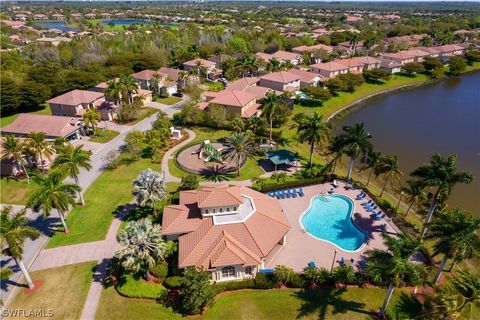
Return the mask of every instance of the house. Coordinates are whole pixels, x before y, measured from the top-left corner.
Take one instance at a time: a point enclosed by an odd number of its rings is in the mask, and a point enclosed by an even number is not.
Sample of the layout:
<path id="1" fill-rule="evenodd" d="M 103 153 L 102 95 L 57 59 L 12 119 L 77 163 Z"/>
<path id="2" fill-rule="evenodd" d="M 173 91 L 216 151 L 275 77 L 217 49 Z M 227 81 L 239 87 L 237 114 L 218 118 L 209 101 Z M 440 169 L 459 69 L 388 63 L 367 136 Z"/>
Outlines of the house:
<path id="1" fill-rule="evenodd" d="M 338 43 L 337 46 L 342 48 L 346 50 L 350 53 L 356 52 L 362 49 L 363 49 L 363 47 L 364 41 L 359 41 L 356 43 L 351 43 L 350 41 L 346 41 L 344 42 Z"/>
<path id="2" fill-rule="evenodd" d="M 217 67 L 221 67 L 223 62 L 227 61 L 228 60 L 234 59 L 232 56 L 224 54 L 221 54 L 217 55 L 208 59 L 210 61 L 215 62 L 215 63 Z"/>
<path id="3" fill-rule="evenodd" d="M 425 57 L 427 57 L 431 55 L 427 52 L 421 49 L 413 47 L 413 48 L 404 51 L 406 52 L 413 55 L 414 57 L 414 61 L 417 62 L 423 62 Z"/>
<path id="4" fill-rule="evenodd" d="M 222 77 L 223 72 L 221 69 L 217 69 L 217 65 L 215 62 L 199 58 L 184 62 L 183 65 L 184 70 L 187 71 L 191 69 L 196 69 L 199 74 L 203 74 L 205 75 L 207 79 L 213 80 L 218 79 Z"/>
<path id="5" fill-rule="evenodd" d="M 327 52 L 331 52 L 333 49 L 333 47 L 326 45 L 322 44 L 318 44 L 316 45 L 308 46 L 304 45 L 297 47 L 292 48 L 292 52 L 299 54 L 303 54 L 305 52 L 313 52 L 317 50 L 324 50 Z"/>
<path id="6" fill-rule="evenodd" d="M 55 13 L 56 14 L 52 14 L 51 17 L 53 20 L 57 20 L 61 21 L 66 19 L 66 18 L 63 14 Z"/>
<path id="7" fill-rule="evenodd" d="M 108 97 L 105 94 L 108 87 L 108 82 L 103 82 L 98 84 L 94 87 L 87 89 L 90 91 L 98 92 L 104 94 L 105 96 L 105 101 L 99 101 L 96 105 L 97 110 L 101 112 L 103 120 L 110 120 L 116 118 L 116 112 L 119 106 L 113 105 L 106 103 L 102 103 L 106 101 L 109 102 L 115 102 L 113 97 Z M 153 92 L 150 90 L 138 88 L 136 93 L 133 93 L 132 96 L 133 98 L 137 97 L 141 97 L 142 101 L 144 104 L 152 101 L 153 97 L 152 96 Z M 104 115 L 106 113 L 105 109 L 109 111 L 108 114 Z M 114 81 L 118 81 L 118 78 L 115 78 Z"/>
<path id="8" fill-rule="evenodd" d="M 373 57 L 367 56 L 359 56 L 361 57 L 357 57 L 351 58 L 363 64 L 363 69 L 367 69 L 370 70 L 375 68 L 379 68 L 381 63 L 381 60 Z"/>
<path id="9" fill-rule="evenodd" d="M 272 54 L 271 56 L 283 62 L 288 62 L 295 66 L 299 64 L 300 60 L 301 57 L 296 53 L 279 50 Z"/>
<path id="10" fill-rule="evenodd" d="M 62 137 L 71 140 L 77 140 L 80 136 L 80 132 L 79 119 L 75 117 L 56 116 L 52 116 L 36 114 L 29 114 L 23 113 L 18 115 L 18 116 L 13 122 L 2 128 L 2 136 L 11 135 L 17 137 L 27 137 L 32 132 L 42 132 L 46 134 L 48 140 L 52 141 L 59 137 Z"/>
<path id="11" fill-rule="evenodd" d="M 347 67 L 348 68 L 348 72 L 353 73 L 362 73 L 363 71 L 364 63 L 354 58 L 351 58 L 347 59 L 339 59 L 334 61 Z"/>
<path id="12" fill-rule="evenodd" d="M 386 59 L 393 60 L 397 62 L 402 65 L 407 64 L 405 63 L 415 62 L 416 56 L 411 52 L 401 51 L 397 53 L 388 53 L 383 55 L 382 57 Z"/>
<path id="13" fill-rule="evenodd" d="M 152 90 L 156 88 L 160 89 L 167 76 L 158 71 L 148 70 L 149 69 L 132 74 L 132 77 L 139 83 L 139 87 L 143 89 L 150 90 Z M 156 79 L 157 83 L 154 82 Z"/>
<path id="14" fill-rule="evenodd" d="M 179 255 L 178 260 L 179 269 L 192 267 L 203 268 L 210 272 L 214 282 L 252 278 L 286 242 L 286 235 L 290 228 L 288 220 L 277 199 L 271 197 L 243 186 L 234 186 L 223 185 L 216 187 L 205 187 L 199 190 L 180 191 L 179 205 L 169 205 L 165 207 L 162 220 L 163 234 L 170 240 L 178 240 Z"/>
<path id="15" fill-rule="evenodd" d="M 256 95 L 256 99 L 259 100 L 264 99 L 268 93 L 274 93 L 281 96 L 282 92 L 280 91 L 276 91 L 272 89 L 265 87 L 257 85 L 260 79 L 256 77 L 245 77 L 234 81 L 227 84 L 225 90 L 234 91 L 234 90 L 241 91 L 254 94 Z"/>
<path id="16" fill-rule="evenodd" d="M 27 27 L 25 25 L 26 23 L 22 21 L 20 21 L 4 20 L 0 20 L 1 23 L 11 27 L 13 29 L 23 29 Z"/>
<path id="17" fill-rule="evenodd" d="M 76 20 L 80 19 L 81 17 L 82 19 L 82 14 L 78 13 L 72 13 L 71 12 L 70 17 Z"/>
<path id="18" fill-rule="evenodd" d="M 84 90 L 80 90 L 76 89 L 63 94 L 47 101 L 50 107 L 52 115 L 59 116 L 82 117 L 85 112 L 89 109 L 94 108 L 102 102 L 105 101 L 105 97 L 103 93 L 91 91 Z"/>
<path id="19" fill-rule="evenodd" d="M 28 19 L 28 15 L 20 13 L 18 15 L 17 13 L 14 17 L 14 20 L 21 21 L 27 21 Z"/>
<path id="20" fill-rule="evenodd" d="M 328 79 L 324 77 L 317 73 L 312 72 L 298 69 L 290 69 L 288 72 L 296 75 L 300 77 L 300 88 L 308 86 L 316 86 L 321 82 L 326 80 Z"/>
<path id="21" fill-rule="evenodd" d="M 417 47 L 414 49 L 418 49 L 425 52 L 429 54 L 430 57 L 435 57 L 435 58 L 439 57 L 441 51 L 433 47 Z"/>
<path id="22" fill-rule="evenodd" d="M 65 37 L 57 37 L 53 38 L 47 37 L 42 37 L 44 38 L 40 38 L 36 39 L 37 42 L 43 44 L 52 44 L 53 46 L 57 46 L 62 42 L 70 42 L 72 39 Z"/>
<path id="23" fill-rule="evenodd" d="M 167 79 L 169 79 L 176 82 L 178 88 L 183 88 L 186 86 L 186 82 L 182 74 L 184 71 L 177 69 L 165 67 L 161 67 L 158 71 L 163 74 L 167 75 Z"/>
<path id="24" fill-rule="evenodd" d="M 96 14 L 94 13 L 87 13 L 89 14 L 85 14 L 85 18 L 88 19 L 94 19 L 96 18 Z"/>
<path id="25" fill-rule="evenodd" d="M 225 108 L 229 117 L 231 118 L 238 117 L 248 118 L 260 115 L 260 110 L 261 104 L 257 103 L 257 95 L 253 93 L 236 90 L 222 90 L 224 91 L 208 93 L 208 92 L 204 93 L 207 98 L 208 107 L 215 105 L 221 106 Z"/>
<path id="26" fill-rule="evenodd" d="M 381 68 L 388 71 L 393 74 L 394 73 L 400 72 L 401 70 L 402 65 L 396 61 L 384 58 L 383 57 L 380 64 L 380 68 Z"/>
<path id="27" fill-rule="evenodd" d="M 259 77 L 258 85 L 280 91 L 294 92 L 300 89 L 300 76 L 286 71 L 281 71 L 279 72 L 275 72 L 267 74 L 263 76 Z"/>
<path id="28" fill-rule="evenodd" d="M 348 73 L 349 72 L 349 68 L 343 64 L 341 64 L 336 61 L 322 63 L 310 65 L 310 71 L 317 73 L 326 78 L 332 78 L 340 74 Z"/>
<path id="29" fill-rule="evenodd" d="M 44 20 L 48 20 L 48 19 L 47 15 L 40 13 L 38 13 L 33 15 L 33 20 L 40 21 Z"/>
<path id="30" fill-rule="evenodd" d="M 101 18 L 105 19 L 109 19 L 111 18 L 111 14 L 109 13 L 105 13 L 107 12 L 103 13 L 100 14 Z"/>
<path id="31" fill-rule="evenodd" d="M 439 51 L 439 57 L 443 59 L 444 61 L 446 57 L 452 56 L 458 56 L 464 54 L 465 48 L 462 47 L 458 45 L 453 44 L 449 44 L 449 45 L 438 46 L 434 48 Z"/>

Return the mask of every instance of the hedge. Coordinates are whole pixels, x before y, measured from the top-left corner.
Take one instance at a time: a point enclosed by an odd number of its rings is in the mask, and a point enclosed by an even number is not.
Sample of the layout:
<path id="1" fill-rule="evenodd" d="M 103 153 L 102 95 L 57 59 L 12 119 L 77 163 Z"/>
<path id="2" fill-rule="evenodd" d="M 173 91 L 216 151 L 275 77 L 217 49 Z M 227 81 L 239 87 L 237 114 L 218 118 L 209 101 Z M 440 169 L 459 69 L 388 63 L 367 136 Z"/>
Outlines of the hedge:
<path id="1" fill-rule="evenodd" d="M 306 179 L 302 179 L 294 181 L 289 181 L 284 183 L 278 184 L 280 183 L 266 183 L 261 185 L 259 191 L 263 192 L 267 192 L 272 191 L 284 189 L 294 188 L 312 185 L 316 184 L 323 183 L 326 181 L 326 177 L 320 177 L 318 178 Z"/>
<path id="2" fill-rule="evenodd" d="M 166 263 L 160 263 L 150 268 L 149 271 L 152 275 L 159 279 L 163 281 L 167 276 L 168 272 L 168 264 Z"/>
<path id="3" fill-rule="evenodd" d="M 244 279 L 246 280 L 233 281 L 219 282 L 212 285 L 212 287 L 215 292 L 215 294 L 217 294 L 224 291 L 229 291 L 245 289 L 251 289 L 256 288 L 254 279 Z"/>
<path id="4" fill-rule="evenodd" d="M 164 283 L 165 286 L 170 289 L 176 289 L 180 287 L 182 279 L 182 277 L 178 276 L 167 277 Z"/>
<path id="5" fill-rule="evenodd" d="M 166 293 L 166 288 L 159 284 L 154 284 L 145 282 L 142 278 L 129 274 L 122 276 L 116 288 L 117 290 L 122 296 L 134 298 L 157 299 L 161 297 Z"/>
<path id="6" fill-rule="evenodd" d="M 257 273 L 257 274 L 254 281 L 255 285 L 255 288 L 260 289 L 271 289 L 277 287 L 277 282 L 273 274 L 271 274 Z"/>

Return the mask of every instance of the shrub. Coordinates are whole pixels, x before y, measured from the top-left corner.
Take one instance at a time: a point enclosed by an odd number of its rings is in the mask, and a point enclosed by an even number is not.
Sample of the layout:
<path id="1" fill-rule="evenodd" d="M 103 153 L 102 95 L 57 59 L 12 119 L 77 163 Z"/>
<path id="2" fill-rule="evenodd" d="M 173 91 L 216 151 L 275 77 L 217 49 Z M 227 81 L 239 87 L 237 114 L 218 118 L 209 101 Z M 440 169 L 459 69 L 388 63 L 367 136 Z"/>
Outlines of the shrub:
<path id="1" fill-rule="evenodd" d="M 305 287 L 308 283 L 306 280 L 305 276 L 302 274 L 294 273 L 286 283 L 287 287 L 292 288 L 301 288 Z"/>
<path id="2" fill-rule="evenodd" d="M 165 287 L 159 284 L 154 284 L 145 282 L 142 278 L 131 274 L 125 274 L 120 280 L 117 286 L 117 290 L 122 296 L 134 298 L 157 299 L 161 297 L 166 291 Z"/>
<path id="3" fill-rule="evenodd" d="M 341 266 L 333 269 L 332 274 L 335 281 L 338 282 L 346 284 L 350 284 L 354 283 L 356 279 L 356 275 L 354 270 L 352 266 Z"/>
<path id="4" fill-rule="evenodd" d="M 216 283 L 212 285 L 212 287 L 216 294 L 217 294 L 224 291 L 229 291 L 245 289 L 249 289 L 256 288 L 255 281 L 252 279 L 244 279 L 246 280 L 236 281 L 228 281 Z"/>
<path id="5" fill-rule="evenodd" d="M 157 96 L 160 98 L 168 98 L 169 96 L 169 94 L 167 93 L 161 93 Z"/>
<path id="6" fill-rule="evenodd" d="M 162 263 L 160 263 L 150 268 L 149 271 L 152 275 L 159 279 L 163 279 L 162 280 L 166 278 L 168 273 L 168 264 L 164 262 Z"/>
<path id="7" fill-rule="evenodd" d="M 170 289 L 176 289 L 180 287 L 181 286 L 182 278 L 183 277 L 177 276 L 167 277 L 164 283 L 165 286 Z"/>
<path id="8" fill-rule="evenodd" d="M 197 314 L 201 312 L 203 308 L 211 302 L 214 296 L 214 292 L 210 284 L 211 276 L 209 272 L 201 270 L 197 270 L 194 268 L 188 268 L 185 272 L 181 282 L 181 285 L 179 295 L 182 309 L 189 314 Z"/>
<path id="9" fill-rule="evenodd" d="M 261 189 L 262 192 L 275 191 L 273 190 L 292 188 L 307 186 L 326 182 L 326 178 L 322 177 L 319 178 L 307 179 L 302 179 L 294 181 L 290 181 L 283 183 L 280 185 L 277 183 L 266 183 L 262 184 Z"/>
<path id="10" fill-rule="evenodd" d="M 258 273 L 255 278 L 254 282 L 255 284 L 255 288 L 260 289 L 271 289 L 276 287 L 277 286 L 277 282 L 273 274 L 268 274 Z"/>

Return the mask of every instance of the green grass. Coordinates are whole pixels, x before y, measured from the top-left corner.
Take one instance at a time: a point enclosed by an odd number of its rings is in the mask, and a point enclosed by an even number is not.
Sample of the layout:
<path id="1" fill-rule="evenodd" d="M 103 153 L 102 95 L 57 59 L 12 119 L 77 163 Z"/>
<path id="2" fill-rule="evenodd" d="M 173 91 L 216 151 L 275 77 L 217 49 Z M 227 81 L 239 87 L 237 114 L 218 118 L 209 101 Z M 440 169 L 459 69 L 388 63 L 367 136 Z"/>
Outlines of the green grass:
<path id="1" fill-rule="evenodd" d="M 382 303 L 387 290 L 376 288 L 371 289 L 349 288 L 347 289 L 320 289 L 314 290 L 284 289 L 240 291 L 219 296 L 214 303 L 199 319 L 227 319 L 231 320 L 240 319 L 304 319 L 329 319 L 342 320 L 371 319 L 372 310 L 378 309 Z M 152 301 L 127 299 L 117 294 L 112 287 L 103 291 L 96 315 L 96 319 L 145 319 L 154 317 L 160 319 L 179 319 L 182 317 L 172 310 Z M 404 290 L 396 290 L 390 304 L 388 311 L 392 319 L 411 319 L 418 307 Z M 401 301 L 401 308 L 397 309 L 396 304 Z"/>
<path id="2" fill-rule="evenodd" d="M 10 307 L 11 310 L 17 309 L 30 310 L 44 310 L 47 314 L 48 310 L 53 310 L 53 317 L 48 317 L 51 319 L 80 319 L 81 314 L 88 292 L 92 279 L 93 269 L 97 262 L 88 262 L 84 263 L 71 265 L 31 272 L 31 276 L 33 280 L 43 280 L 42 286 L 33 295 L 25 295 L 21 290 L 17 294 Z"/>
<path id="3" fill-rule="evenodd" d="M 102 143 L 106 143 L 110 141 L 114 138 L 119 135 L 119 132 L 111 130 L 106 129 L 96 128 L 96 136 L 89 139 L 89 141 L 93 142 Z"/>
<path id="4" fill-rule="evenodd" d="M 67 225 L 73 230 L 68 234 L 58 233 L 53 236 L 47 244 L 47 248 L 50 248 L 93 241 L 104 240 L 115 214 L 119 207 L 128 203 L 133 199 L 132 193 L 132 181 L 136 178 L 140 171 L 149 168 L 160 172 L 160 165 L 152 163 L 149 159 L 142 159 L 142 158 L 129 164 L 123 164 L 113 170 L 104 171 L 90 187 L 86 191 L 84 195 L 86 203 L 86 207 L 77 206 L 67 215 Z"/>
<path id="5" fill-rule="evenodd" d="M 168 105 L 173 105 L 181 101 L 182 101 L 182 99 L 178 97 L 174 96 L 170 96 L 166 98 L 163 98 L 157 97 L 153 100 L 156 102 Z"/>
<path id="6" fill-rule="evenodd" d="M 224 88 L 223 84 L 220 82 L 209 82 L 207 81 L 202 84 L 206 87 L 206 91 L 210 91 L 217 92 L 223 90 Z"/>
<path id="7" fill-rule="evenodd" d="M 27 198 L 29 193 L 37 189 L 37 186 L 32 181 L 28 184 L 26 180 L 17 180 L 5 177 L 0 178 L 0 200 L 2 204 L 17 204 L 22 205 L 26 204 Z"/>
<path id="8" fill-rule="evenodd" d="M 159 110 L 154 108 L 148 107 L 144 107 L 140 109 L 137 119 L 134 120 L 124 124 L 124 125 L 131 126 L 132 126 L 145 119 L 158 112 L 159 112 Z"/>
<path id="9" fill-rule="evenodd" d="M 11 123 L 17 118 L 19 114 L 16 114 L 5 117 L 1 117 L 0 120 L 0 128 L 1 128 Z M 23 113 L 28 113 L 46 115 L 51 115 L 51 112 L 49 107 L 45 106 L 44 108 L 39 110 L 29 112 L 25 112 Z"/>

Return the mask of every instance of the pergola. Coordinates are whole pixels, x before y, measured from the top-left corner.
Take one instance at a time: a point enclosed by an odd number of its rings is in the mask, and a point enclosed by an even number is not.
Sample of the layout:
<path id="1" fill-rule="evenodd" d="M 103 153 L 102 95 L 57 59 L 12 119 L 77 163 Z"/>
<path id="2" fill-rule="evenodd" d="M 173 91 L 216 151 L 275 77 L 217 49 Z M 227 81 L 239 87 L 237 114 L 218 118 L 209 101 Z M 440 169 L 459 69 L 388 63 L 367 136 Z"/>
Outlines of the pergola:
<path id="1" fill-rule="evenodd" d="M 275 171 L 277 171 L 277 166 L 279 165 L 283 165 L 296 166 L 297 164 L 298 159 L 297 155 L 296 155 L 290 151 L 283 149 L 279 150 L 275 150 L 269 151 L 265 153 L 268 159 L 273 163 L 275 167 Z"/>

